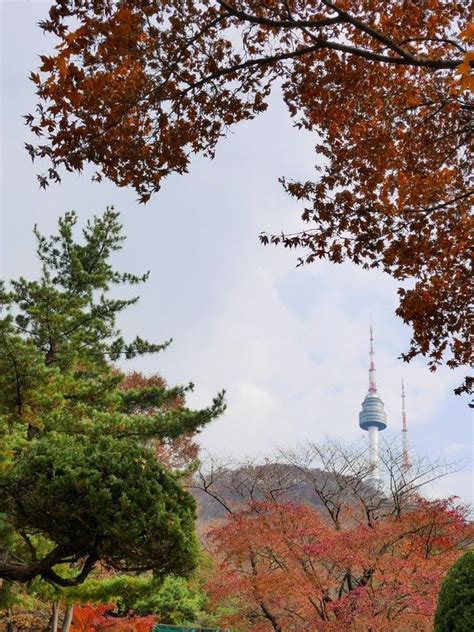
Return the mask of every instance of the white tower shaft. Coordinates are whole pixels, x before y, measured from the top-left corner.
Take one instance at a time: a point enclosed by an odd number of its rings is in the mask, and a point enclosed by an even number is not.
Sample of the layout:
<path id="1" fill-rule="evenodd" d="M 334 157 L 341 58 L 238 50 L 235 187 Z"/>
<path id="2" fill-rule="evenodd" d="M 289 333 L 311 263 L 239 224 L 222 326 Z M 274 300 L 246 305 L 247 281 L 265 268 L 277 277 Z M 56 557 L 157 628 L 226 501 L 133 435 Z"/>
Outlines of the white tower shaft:
<path id="1" fill-rule="evenodd" d="M 369 462 L 371 469 L 373 478 L 379 479 L 379 429 L 375 426 L 370 426 L 368 430 L 369 434 Z"/>

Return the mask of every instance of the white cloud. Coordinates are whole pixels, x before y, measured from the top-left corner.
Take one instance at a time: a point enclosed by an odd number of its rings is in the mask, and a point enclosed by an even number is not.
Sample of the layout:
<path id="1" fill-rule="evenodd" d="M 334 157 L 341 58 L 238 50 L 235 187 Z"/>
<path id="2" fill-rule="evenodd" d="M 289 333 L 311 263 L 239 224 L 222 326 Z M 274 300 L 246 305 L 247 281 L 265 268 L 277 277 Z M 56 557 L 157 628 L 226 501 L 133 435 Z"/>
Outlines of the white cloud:
<path id="1" fill-rule="evenodd" d="M 451 443 L 446 446 L 444 451 L 447 456 L 452 456 L 461 454 L 465 452 L 466 450 L 466 443 L 452 442 L 454 443 Z"/>

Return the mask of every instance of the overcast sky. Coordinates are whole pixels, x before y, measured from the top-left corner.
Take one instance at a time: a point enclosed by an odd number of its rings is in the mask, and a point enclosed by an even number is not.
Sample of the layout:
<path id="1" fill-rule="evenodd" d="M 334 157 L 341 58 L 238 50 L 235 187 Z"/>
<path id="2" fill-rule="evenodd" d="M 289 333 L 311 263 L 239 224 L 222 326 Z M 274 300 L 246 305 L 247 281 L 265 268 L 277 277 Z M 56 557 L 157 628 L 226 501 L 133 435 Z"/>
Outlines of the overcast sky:
<path id="1" fill-rule="evenodd" d="M 40 192 L 35 176 L 41 165 L 33 165 L 22 146 L 29 138 L 21 116 L 34 108 L 34 85 L 26 78 L 38 65 L 38 54 L 49 51 L 51 43 L 35 25 L 46 14 L 48 2 L 1 2 L 2 14 L 2 165 L 0 257 L 2 279 L 38 274 L 32 228 L 35 222 L 45 234 L 54 231 L 58 216 L 74 208 L 83 222 L 112 204 L 120 211 L 127 239 L 122 253 L 115 258 L 118 268 L 135 272 L 152 271 L 149 283 L 141 288 L 141 300 L 122 320 L 123 331 L 130 337 L 138 334 L 154 341 L 175 340 L 166 352 L 128 364 L 130 369 L 161 373 L 171 384 L 193 381 L 197 387 L 189 402 L 194 406 L 206 405 L 221 388 L 227 389 L 228 412 L 200 435 L 202 445 L 211 451 L 237 456 L 269 454 L 276 446 L 290 446 L 327 437 L 355 440 L 368 437 L 358 426 L 358 413 L 367 388 L 369 314 L 373 314 L 379 391 L 385 403 L 389 427 L 382 435 L 389 441 L 399 440 L 401 425 L 400 383 L 403 377 L 406 386 L 410 444 L 419 452 L 467 463 L 465 469 L 441 481 L 431 492 L 440 496 L 455 494 L 472 500 L 472 418 L 466 400 L 452 395 L 464 372 L 441 370 L 432 375 L 421 360 L 406 365 L 397 357 L 408 348 L 410 331 L 395 315 L 397 283 L 383 273 L 363 271 L 350 264 L 336 266 L 318 262 L 306 268 L 296 268 L 296 254 L 279 248 L 260 246 L 258 233 L 299 228 L 299 206 L 286 196 L 277 180 L 282 175 L 297 179 L 313 178 L 315 159 L 313 135 L 294 129 L 289 116 L 276 95 L 269 110 L 253 122 L 241 124 L 220 144 L 214 161 L 195 158 L 188 175 L 171 177 L 146 206 L 137 204 L 135 192 L 117 188 L 109 182 L 92 183 L 87 175 L 66 174 L 61 184 Z"/>

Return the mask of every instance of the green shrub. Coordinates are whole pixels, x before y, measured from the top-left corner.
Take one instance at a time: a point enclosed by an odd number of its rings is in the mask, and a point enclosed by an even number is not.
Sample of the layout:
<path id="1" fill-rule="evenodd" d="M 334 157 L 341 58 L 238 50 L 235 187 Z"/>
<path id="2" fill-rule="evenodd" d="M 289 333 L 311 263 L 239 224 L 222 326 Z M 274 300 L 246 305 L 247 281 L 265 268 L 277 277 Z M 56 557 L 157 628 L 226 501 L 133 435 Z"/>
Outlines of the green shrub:
<path id="1" fill-rule="evenodd" d="M 464 554 L 453 566 L 448 573 L 441 587 L 435 619 L 435 632 L 471 632 L 474 628 L 474 551 L 472 550 Z"/>

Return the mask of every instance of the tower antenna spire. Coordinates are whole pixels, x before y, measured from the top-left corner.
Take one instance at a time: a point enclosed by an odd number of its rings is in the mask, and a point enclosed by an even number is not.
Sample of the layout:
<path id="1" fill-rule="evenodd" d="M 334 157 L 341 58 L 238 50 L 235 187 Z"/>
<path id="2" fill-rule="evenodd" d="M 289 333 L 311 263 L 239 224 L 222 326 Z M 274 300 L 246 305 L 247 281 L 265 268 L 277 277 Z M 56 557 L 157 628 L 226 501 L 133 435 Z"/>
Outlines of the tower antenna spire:
<path id="1" fill-rule="evenodd" d="M 406 404 L 406 398 L 404 385 L 404 381 L 402 379 L 402 389 L 401 393 L 402 405 L 402 461 L 404 469 L 408 469 L 410 467 L 410 463 L 408 447 L 408 441 L 407 434 L 408 430 L 407 427 Z"/>
<path id="2" fill-rule="evenodd" d="M 376 377 L 375 361 L 374 342 L 372 320 L 371 318 L 370 323 L 370 348 L 369 355 L 370 359 L 369 368 L 369 394 L 377 394 Z"/>

